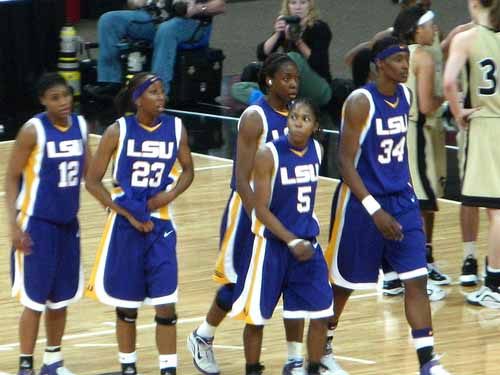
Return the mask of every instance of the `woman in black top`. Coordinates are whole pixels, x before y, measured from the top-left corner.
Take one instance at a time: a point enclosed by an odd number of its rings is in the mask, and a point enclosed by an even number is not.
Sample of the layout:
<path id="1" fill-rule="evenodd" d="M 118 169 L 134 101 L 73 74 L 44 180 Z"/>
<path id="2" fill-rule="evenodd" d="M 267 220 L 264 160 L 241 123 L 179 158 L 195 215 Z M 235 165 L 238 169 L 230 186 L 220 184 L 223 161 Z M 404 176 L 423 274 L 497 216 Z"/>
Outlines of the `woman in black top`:
<path id="1" fill-rule="evenodd" d="M 287 53 L 298 66 L 301 85 L 300 84 L 298 96 L 309 98 L 312 102 L 321 107 L 328 104 L 332 96 L 331 83 L 332 79 L 330 73 L 328 51 L 332 36 L 331 31 L 327 23 L 319 19 L 318 10 L 313 0 L 283 0 L 280 14 L 275 21 L 273 34 L 257 46 L 257 57 L 261 62 L 270 54 L 280 49 Z M 241 102 L 252 104 L 261 95 L 255 82 L 241 82 L 233 85 L 231 90 L 234 98 Z"/>
<path id="2" fill-rule="evenodd" d="M 286 52 L 298 52 L 308 63 L 313 70 L 327 81 L 331 83 L 331 78 L 329 66 L 329 55 L 328 51 L 332 36 L 330 28 L 327 23 L 319 19 L 318 12 L 313 0 L 283 0 L 282 7 L 280 14 L 276 19 L 274 25 L 274 33 L 257 47 L 257 57 L 259 61 L 263 61 L 270 53 L 275 52 L 281 47 Z M 295 16 L 300 18 L 300 24 L 294 24 L 291 18 Z M 300 29 L 300 32 L 294 33 L 295 28 Z"/>

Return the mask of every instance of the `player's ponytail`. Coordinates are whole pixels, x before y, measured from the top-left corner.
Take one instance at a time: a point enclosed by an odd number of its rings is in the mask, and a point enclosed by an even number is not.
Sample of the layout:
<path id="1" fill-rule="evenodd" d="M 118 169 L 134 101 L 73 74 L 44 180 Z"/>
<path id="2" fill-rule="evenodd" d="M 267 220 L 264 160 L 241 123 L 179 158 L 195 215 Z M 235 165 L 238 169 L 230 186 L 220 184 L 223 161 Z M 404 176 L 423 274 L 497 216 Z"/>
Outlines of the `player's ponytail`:
<path id="1" fill-rule="evenodd" d="M 496 31 L 500 31 L 500 0 L 480 0 L 481 5 L 489 10 L 489 17 L 491 25 Z"/>
<path id="2" fill-rule="evenodd" d="M 128 113 L 135 113 L 137 110 L 136 106 L 132 99 L 132 95 L 135 89 L 151 75 L 151 73 L 146 72 L 142 72 L 137 74 L 119 91 L 114 100 L 115 108 L 119 117 L 121 117 Z"/>
<path id="3" fill-rule="evenodd" d="M 396 37 L 401 41 L 407 44 L 411 44 L 415 43 L 415 34 L 417 30 L 419 19 L 427 12 L 419 6 L 415 6 L 403 10 L 399 13 L 394 23 L 393 28 L 394 29 L 393 34 Z"/>

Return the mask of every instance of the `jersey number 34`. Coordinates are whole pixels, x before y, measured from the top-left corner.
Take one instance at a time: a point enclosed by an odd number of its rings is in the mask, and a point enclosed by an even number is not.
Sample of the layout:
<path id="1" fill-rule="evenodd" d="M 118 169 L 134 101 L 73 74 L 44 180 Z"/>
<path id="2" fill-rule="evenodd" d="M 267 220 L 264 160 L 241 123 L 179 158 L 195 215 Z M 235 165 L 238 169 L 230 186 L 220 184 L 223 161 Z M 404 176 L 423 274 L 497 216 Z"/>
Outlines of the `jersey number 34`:
<path id="1" fill-rule="evenodd" d="M 382 153 L 378 155 L 378 159 L 379 163 L 384 164 L 390 164 L 393 158 L 397 160 L 398 162 L 402 162 L 404 158 L 405 148 L 405 137 L 402 137 L 397 144 L 394 139 L 389 138 L 381 140 L 380 146 L 382 150 Z"/>

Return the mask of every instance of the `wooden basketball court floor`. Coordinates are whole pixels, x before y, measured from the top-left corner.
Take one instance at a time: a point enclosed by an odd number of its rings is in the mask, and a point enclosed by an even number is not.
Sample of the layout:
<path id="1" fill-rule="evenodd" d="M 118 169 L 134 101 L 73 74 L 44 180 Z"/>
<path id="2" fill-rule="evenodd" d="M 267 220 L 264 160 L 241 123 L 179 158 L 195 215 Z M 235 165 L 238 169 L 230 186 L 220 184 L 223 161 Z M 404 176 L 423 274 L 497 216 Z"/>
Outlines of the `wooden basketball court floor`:
<path id="1" fill-rule="evenodd" d="M 175 203 L 175 219 L 178 229 L 179 290 L 178 317 L 178 333 L 179 375 L 197 375 L 186 347 L 186 337 L 203 319 L 218 286 L 210 280 L 217 253 L 220 220 L 228 195 L 232 161 L 224 159 L 194 154 L 196 173 L 194 183 Z M 437 352 L 444 355 L 441 361 L 450 373 L 468 375 L 500 375 L 500 311 L 470 306 L 464 303 L 464 294 L 470 290 L 457 285 L 462 259 L 457 202 L 441 201 L 436 220 L 434 247 L 439 266 L 456 282 L 447 288 L 448 296 L 445 300 L 432 303 Z M 408 375 L 417 374 L 417 361 L 410 335 L 404 316 L 402 297 L 382 297 L 379 291 L 356 292 L 348 303 L 335 338 L 335 352 L 341 365 L 352 374 L 389 374 Z M 67 367 L 77 374 L 100 374 L 119 370 L 114 329 L 115 314 L 113 308 L 85 298 L 70 307 L 63 350 Z M 10 246 L 7 232 L 4 197 L 4 175 L 9 152 L 13 142 L 0 143 L 0 159 L 4 160 L 0 173 L 0 247 L 4 250 L 0 261 L 0 300 L 1 312 L 0 335 L 0 375 L 15 374 L 18 362 L 18 347 L 17 324 L 22 307 L 10 295 L 9 260 Z M 82 239 L 82 259 L 87 281 L 89 276 L 105 220 L 105 211 L 82 187 L 80 218 Z M 244 375 L 244 360 L 242 342 L 242 323 L 229 319 L 223 322 L 216 335 L 215 353 L 223 375 Z M 138 369 L 141 374 L 158 374 L 158 362 L 154 339 L 154 314 L 151 306 L 140 309 L 138 323 Z M 267 374 L 281 374 L 281 368 L 286 358 L 286 346 L 279 307 L 271 322 L 265 329 L 262 358 Z M 331 199 L 337 181 L 330 179 L 321 179 L 316 200 L 316 211 L 322 225 L 321 244 L 326 248 Z M 483 211 L 481 218 L 479 256 L 486 253 L 486 215 Z M 35 367 L 40 368 L 44 344 L 44 329 L 42 325 L 35 356 Z M 94 147 L 98 137 L 94 137 L 92 142 Z"/>

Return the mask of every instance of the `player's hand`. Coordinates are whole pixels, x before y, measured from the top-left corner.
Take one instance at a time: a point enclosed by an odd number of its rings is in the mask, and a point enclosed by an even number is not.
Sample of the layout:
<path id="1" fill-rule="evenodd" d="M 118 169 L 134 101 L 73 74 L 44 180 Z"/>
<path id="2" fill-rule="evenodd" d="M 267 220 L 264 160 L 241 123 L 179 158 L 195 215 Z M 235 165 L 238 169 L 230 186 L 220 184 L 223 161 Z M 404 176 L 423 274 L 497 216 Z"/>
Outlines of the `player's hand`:
<path id="1" fill-rule="evenodd" d="M 286 23 L 282 18 L 282 16 L 276 18 L 275 22 L 274 27 L 275 32 L 279 34 L 280 33 L 284 32 L 286 28 Z"/>
<path id="2" fill-rule="evenodd" d="M 15 249 L 27 255 L 31 254 L 32 250 L 31 249 L 33 242 L 29 234 L 23 231 L 16 225 L 16 226 L 11 229 L 11 234 L 12 244 Z"/>
<path id="3" fill-rule="evenodd" d="M 128 218 L 127 219 L 132 226 L 137 230 L 142 233 L 148 233 L 152 231 L 154 227 L 153 221 L 149 220 L 146 222 L 141 222 L 137 220 L 131 215 L 130 215 L 126 217 Z"/>
<path id="4" fill-rule="evenodd" d="M 375 224 L 384 237 L 389 240 L 400 241 L 404 238 L 401 224 L 392 216 L 382 209 L 378 209 L 372 216 L 372 218 Z"/>
<path id="5" fill-rule="evenodd" d="M 481 109 L 480 107 L 476 107 L 472 108 L 463 108 L 460 113 L 460 116 L 456 117 L 455 116 L 455 121 L 459 127 L 459 128 L 464 130 L 467 129 L 470 121 L 470 115 L 475 112 Z"/>
<path id="6" fill-rule="evenodd" d="M 173 192 L 171 191 L 169 192 L 161 192 L 150 198 L 147 202 L 147 208 L 149 212 L 155 211 L 157 209 L 168 204 L 172 201 L 173 201 L 175 197 Z"/>
<path id="7" fill-rule="evenodd" d="M 297 260 L 302 262 L 305 261 L 309 260 L 313 256 L 315 251 L 310 241 L 302 240 L 294 246 L 289 248 L 293 255 Z"/>

